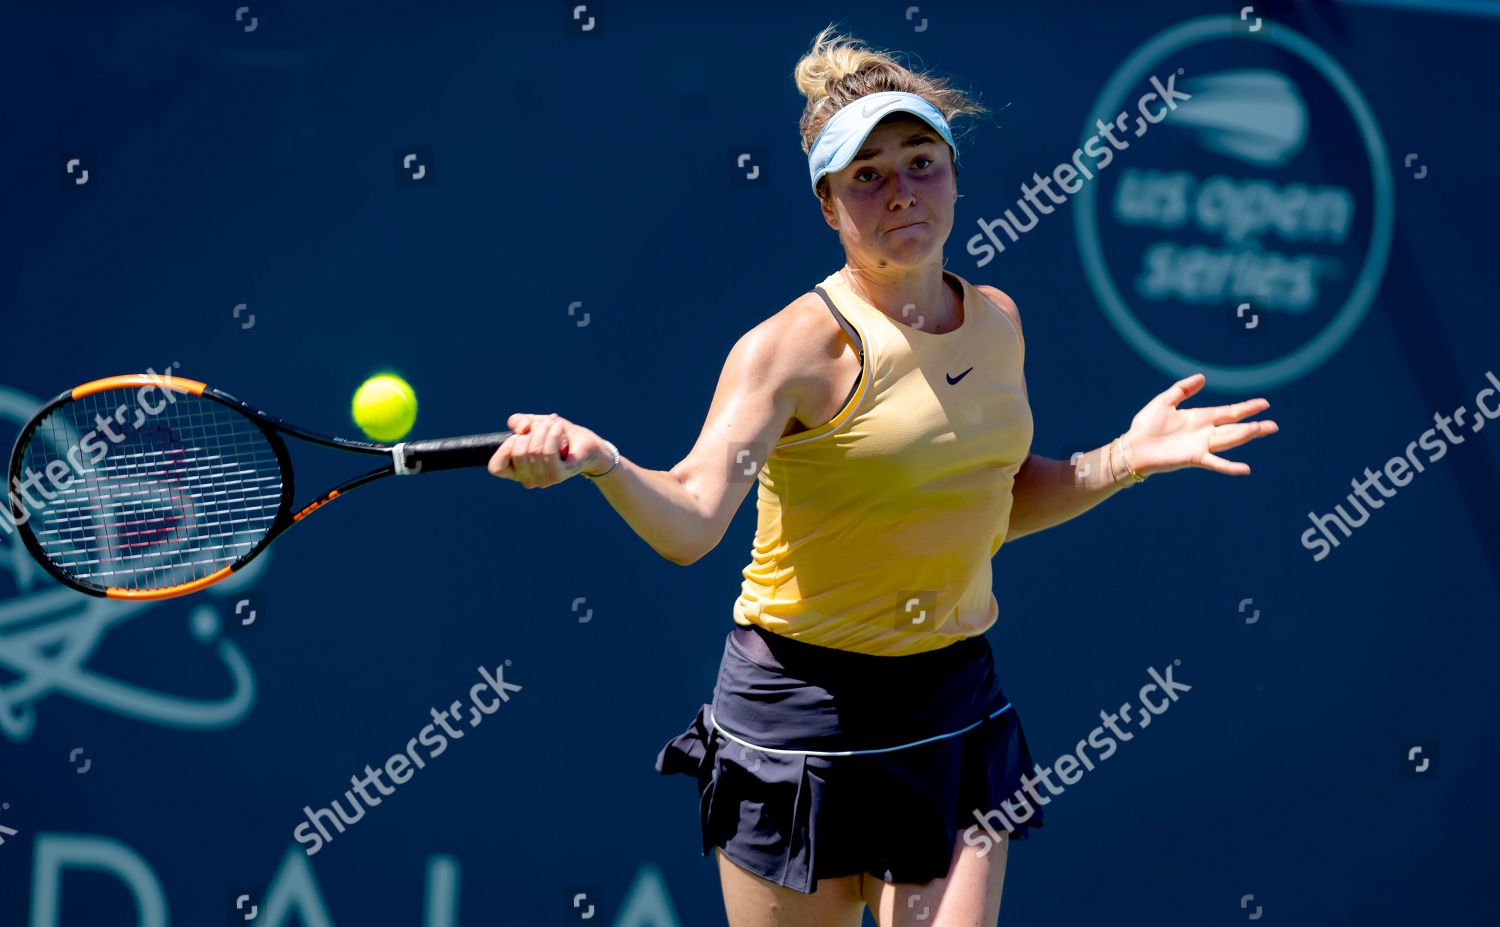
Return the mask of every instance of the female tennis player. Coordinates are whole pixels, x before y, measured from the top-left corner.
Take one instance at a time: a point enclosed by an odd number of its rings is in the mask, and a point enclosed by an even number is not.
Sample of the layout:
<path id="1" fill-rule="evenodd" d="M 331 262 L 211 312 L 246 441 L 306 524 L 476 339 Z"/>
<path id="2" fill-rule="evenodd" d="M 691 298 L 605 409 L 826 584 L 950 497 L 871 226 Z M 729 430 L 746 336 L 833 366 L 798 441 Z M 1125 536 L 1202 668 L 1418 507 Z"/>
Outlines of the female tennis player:
<path id="1" fill-rule="evenodd" d="M 727 358 L 702 431 L 690 454 L 668 472 L 640 468 L 592 431 L 556 415 L 514 414 L 506 426 L 515 432 L 491 459 L 490 472 L 532 488 L 554 485 L 581 471 L 644 540 L 675 564 L 691 564 L 717 545 L 755 478 L 758 525 L 713 695 L 689 728 L 661 749 L 657 770 L 697 777 L 704 855 L 715 849 L 730 927 L 858 927 L 868 905 L 882 927 L 971 927 L 997 924 L 1009 841 L 1042 824 L 1042 801 L 1024 798 L 1022 777 L 1035 771 L 1017 711 L 1000 689 L 985 632 L 998 618 L 989 559 L 1009 540 L 1065 522 L 1148 476 L 1194 466 L 1242 476 L 1250 467 L 1217 454 L 1278 430 L 1273 421 L 1240 421 L 1270 405 L 1261 398 L 1210 408 L 1179 408 L 1205 384 L 1201 373 L 1180 380 L 1145 405 L 1120 437 L 1066 462 L 1028 454 L 1033 431 L 1023 372 L 1024 342 L 1017 306 L 1005 293 L 944 270 L 943 248 L 953 225 L 958 151 L 948 120 L 984 110 L 944 79 L 913 71 L 829 27 L 794 71 L 807 103 L 800 123 L 813 191 L 845 251 L 845 266 L 738 339 Z M 981 830 L 976 816 L 1001 807 L 1005 825 Z"/>

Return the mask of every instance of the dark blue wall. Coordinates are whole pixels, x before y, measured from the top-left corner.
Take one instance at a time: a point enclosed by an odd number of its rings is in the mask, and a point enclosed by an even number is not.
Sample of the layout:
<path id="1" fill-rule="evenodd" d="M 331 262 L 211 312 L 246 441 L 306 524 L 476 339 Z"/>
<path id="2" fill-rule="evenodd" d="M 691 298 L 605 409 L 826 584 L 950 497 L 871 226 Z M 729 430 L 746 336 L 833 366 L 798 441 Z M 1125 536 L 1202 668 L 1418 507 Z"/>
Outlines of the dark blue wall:
<path id="1" fill-rule="evenodd" d="M 968 137 L 948 268 L 1013 296 L 1025 323 L 1037 453 L 1056 458 L 1108 442 L 1149 398 L 1192 369 L 1217 369 L 1196 405 L 1266 395 L 1281 433 L 1224 455 L 1253 465 L 1249 479 L 1192 471 L 1160 476 L 1070 523 L 1007 545 L 996 558 L 996 658 L 1039 761 L 1059 756 L 1171 660 L 1193 691 L 1048 808 L 1046 829 L 1011 854 L 1004 922 L 1025 925 L 1239 923 L 1261 909 L 1268 924 L 1493 924 L 1496 807 L 1497 425 L 1455 443 L 1321 560 L 1302 541 L 1311 513 L 1348 509 L 1349 481 L 1397 456 L 1500 372 L 1494 243 L 1497 4 L 1272 4 L 1255 32 L 1230 2 L 989 4 L 728 6 L 604 3 L 589 34 L 569 24 L 572 4 L 291 4 L 228 4 L 38 5 L 0 15 L 6 94 L 0 287 L 0 444 L 44 398 L 94 377 L 169 365 L 311 428 L 350 435 L 349 394 L 373 370 L 399 369 L 420 393 L 419 436 L 498 430 L 512 411 L 558 412 L 609 437 L 638 465 L 668 470 L 695 441 L 724 358 L 737 337 L 841 265 L 842 253 L 807 190 L 791 67 L 828 20 L 961 79 L 995 112 Z M 715 869 L 699 855 L 692 781 L 654 773 L 654 754 L 708 698 L 755 522 L 748 502 L 715 552 L 685 570 L 654 555 L 583 479 L 535 492 L 476 473 L 374 486 L 287 536 L 239 586 L 144 608 L 83 601 L 37 573 L 12 537 L 0 546 L 0 925 L 137 924 L 122 868 L 158 886 L 174 924 L 236 923 L 235 900 L 248 893 L 265 924 L 444 924 L 562 924 L 578 891 L 613 925 L 723 923 Z M 304 805 L 327 806 L 366 764 L 380 764 L 480 676 L 503 662 L 523 692 L 311 858 L 291 839 Z M 1180 172 L 1197 186 L 1218 175 L 1248 204 L 1269 188 L 1286 211 L 1296 184 L 1346 197 L 1352 209 L 1341 235 L 1318 241 L 1293 224 L 1230 241 L 1206 225 L 1144 225 L 1121 212 L 1122 185 Z M 1094 130 L 1178 67 L 1202 99 L 1151 127 L 1078 195 L 983 265 L 966 244 Z M 1318 275 L 1316 295 L 1255 306 L 1267 334 L 1235 329 L 1239 291 L 1207 287 L 1189 264 L 1172 266 L 1195 299 L 1148 299 L 1143 254 L 1162 243 Z M 416 146 L 430 173 L 402 185 L 395 163 Z M 752 153 L 757 178 L 736 177 L 736 153 Z M 248 597 L 258 620 L 243 628 L 233 609 Z M 59 911 L 42 876 L 60 871 Z"/>

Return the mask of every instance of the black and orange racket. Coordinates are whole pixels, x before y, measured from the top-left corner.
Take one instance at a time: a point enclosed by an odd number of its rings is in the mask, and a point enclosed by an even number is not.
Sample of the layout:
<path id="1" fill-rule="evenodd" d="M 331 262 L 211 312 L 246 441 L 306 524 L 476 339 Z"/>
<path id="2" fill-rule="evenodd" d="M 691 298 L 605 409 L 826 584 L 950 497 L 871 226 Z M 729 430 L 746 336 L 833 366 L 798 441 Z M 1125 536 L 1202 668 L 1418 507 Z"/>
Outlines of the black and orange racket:
<path id="1" fill-rule="evenodd" d="M 286 423 L 204 383 L 167 375 L 139 374 L 95 379 L 53 399 L 22 429 L 12 454 L 8 474 L 11 518 L 30 553 L 59 580 L 84 593 L 123 599 L 155 599 L 182 595 L 205 588 L 241 568 L 290 527 L 331 500 L 383 477 L 484 466 L 511 431 L 385 445 L 322 435 Z M 284 435 L 381 460 L 380 464 L 295 507 L 293 467 Z"/>

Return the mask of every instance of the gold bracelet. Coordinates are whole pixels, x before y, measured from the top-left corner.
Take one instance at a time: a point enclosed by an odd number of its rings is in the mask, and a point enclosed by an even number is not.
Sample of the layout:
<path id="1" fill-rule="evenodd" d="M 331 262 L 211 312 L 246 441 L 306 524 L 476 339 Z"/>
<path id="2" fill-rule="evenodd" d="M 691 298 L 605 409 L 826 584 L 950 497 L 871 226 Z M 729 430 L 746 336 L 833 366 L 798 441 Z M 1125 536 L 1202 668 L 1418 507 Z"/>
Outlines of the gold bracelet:
<path id="1" fill-rule="evenodd" d="M 1113 465 L 1113 452 L 1115 443 L 1121 439 L 1118 437 L 1111 441 L 1108 447 L 1108 468 L 1113 481 L 1117 486 L 1128 487 L 1129 484 L 1121 482 L 1115 472 Z"/>
<path id="2" fill-rule="evenodd" d="M 1134 483 L 1139 483 L 1144 482 L 1145 478 L 1135 471 L 1133 464 L 1133 451 L 1132 449 L 1131 459 L 1127 464 L 1127 468 L 1130 476 Z M 1122 449 L 1122 456 L 1124 452 L 1124 434 L 1120 438 Z"/>

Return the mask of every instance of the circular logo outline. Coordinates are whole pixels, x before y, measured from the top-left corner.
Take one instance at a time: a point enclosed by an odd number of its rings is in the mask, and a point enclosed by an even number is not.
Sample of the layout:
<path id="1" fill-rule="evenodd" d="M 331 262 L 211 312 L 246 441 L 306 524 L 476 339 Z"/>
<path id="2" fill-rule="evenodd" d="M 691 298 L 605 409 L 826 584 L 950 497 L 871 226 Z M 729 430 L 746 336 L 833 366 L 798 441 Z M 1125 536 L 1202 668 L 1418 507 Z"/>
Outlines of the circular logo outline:
<path id="1" fill-rule="evenodd" d="M 1305 60 L 1337 90 L 1356 122 L 1370 161 L 1374 199 L 1370 245 L 1357 279 L 1341 309 L 1325 327 L 1301 347 L 1274 360 L 1249 366 L 1229 367 L 1201 362 L 1166 345 L 1139 321 L 1122 298 L 1103 260 L 1093 183 L 1086 183 L 1076 202 L 1075 234 L 1088 283 L 1114 327 L 1143 358 L 1170 375 L 1181 377 L 1202 371 L 1207 378 L 1206 389 L 1272 388 L 1305 375 L 1332 357 L 1364 319 L 1387 266 L 1394 225 L 1394 186 L 1386 149 L 1374 115 L 1353 81 L 1333 57 L 1310 40 L 1281 24 L 1265 33 L 1248 33 L 1237 29 L 1233 18 L 1209 15 L 1184 22 L 1155 35 L 1124 60 L 1104 86 L 1090 110 L 1090 118 L 1112 117 L 1135 81 L 1146 73 L 1145 66 L 1160 61 L 1172 52 L 1208 39 L 1251 38 L 1276 44 Z M 1093 121 L 1085 123 L 1084 141 L 1096 133 Z"/>

